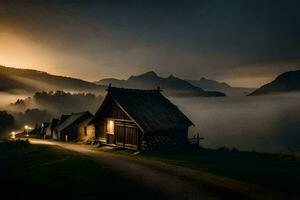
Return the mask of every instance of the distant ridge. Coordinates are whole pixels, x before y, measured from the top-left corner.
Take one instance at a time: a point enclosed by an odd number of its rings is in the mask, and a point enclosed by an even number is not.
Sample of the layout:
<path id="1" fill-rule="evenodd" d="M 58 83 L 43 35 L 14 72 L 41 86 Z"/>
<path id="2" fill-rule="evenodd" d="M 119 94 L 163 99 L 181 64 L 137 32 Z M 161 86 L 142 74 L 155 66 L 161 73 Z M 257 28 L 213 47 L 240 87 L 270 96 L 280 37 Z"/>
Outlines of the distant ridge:
<path id="1" fill-rule="evenodd" d="M 264 85 L 250 94 L 249 96 L 262 95 L 278 93 L 289 92 L 296 91 L 300 91 L 300 70 L 295 70 L 297 71 L 292 71 L 286 72 L 280 75 L 273 81 L 269 83 Z"/>
<path id="2" fill-rule="evenodd" d="M 68 77 L 54 75 L 46 73 L 46 72 L 29 69 L 23 69 L 0 66 L 0 92 L 7 92 L 21 94 L 32 94 L 38 91 L 51 91 L 62 90 L 76 92 L 90 92 L 98 94 L 104 92 L 105 88 L 104 86 L 99 85 L 79 79 Z"/>
<path id="3" fill-rule="evenodd" d="M 219 91 L 224 93 L 229 96 L 243 96 L 248 94 L 254 91 L 256 89 L 254 88 L 249 88 L 237 87 L 233 87 L 226 83 L 222 82 L 223 83 L 213 80 L 212 80 L 202 77 L 201 79 L 197 80 L 185 80 L 192 84 L 205 90 L 210 90 Z"/>
<path id="4" fill-rule="evenodd" d="M 201 88 L 194 85 L 185 80 L 183 80 L 173 75 L 171 75 L 165 78 L 158 76 L 154 71 L 150 71 L 143 74 L 135 76 L 131 76 L 126 80 L 112 79 L 114 78 L 104 79 L 96 82 L 97 84 L 106 85 L 110 84 L 110 82 L 113 86 L 120 87 L 130 88 L 143 89 L 153 89 L 159 86 L 167 95 L 178 96 L 226 96 L 224 93 L 215 91 L 205 91 Z"/>

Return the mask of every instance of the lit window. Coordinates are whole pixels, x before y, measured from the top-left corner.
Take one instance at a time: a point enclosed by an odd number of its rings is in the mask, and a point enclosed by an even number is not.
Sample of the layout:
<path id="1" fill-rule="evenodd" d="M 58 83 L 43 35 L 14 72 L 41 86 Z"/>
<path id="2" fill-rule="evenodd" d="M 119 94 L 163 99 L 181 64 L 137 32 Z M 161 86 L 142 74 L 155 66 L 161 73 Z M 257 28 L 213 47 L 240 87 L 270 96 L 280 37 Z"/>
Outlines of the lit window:
<path id="1" fill-rule="evenodd" d="M 107 133 L 112 134 L 114 134 L 114 121 L 112 120 L 108 120 L 107 125 Z"/>

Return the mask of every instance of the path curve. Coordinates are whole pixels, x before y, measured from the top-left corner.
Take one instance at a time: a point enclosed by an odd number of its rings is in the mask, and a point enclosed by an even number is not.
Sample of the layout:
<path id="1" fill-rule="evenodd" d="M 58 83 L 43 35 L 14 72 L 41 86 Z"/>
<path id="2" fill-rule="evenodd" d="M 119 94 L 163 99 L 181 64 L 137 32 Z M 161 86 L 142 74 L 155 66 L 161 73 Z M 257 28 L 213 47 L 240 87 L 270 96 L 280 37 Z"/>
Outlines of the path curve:
<path id="1" fill-rule="evenodd" d="M 154 191 L 157 191 L 163 194 L 169 199 L 250 199 L 288 199 L 283 194 L 265 189 L 256 185 L 216 175 L 185 167 L 177 166 L 153 160 L 114 154 L 100 151 L 91 146 L 46 140 L 30 139 L 31 144 L 50 145 L 78 153 L 86 156 L 95 161 L 120 173 L 120 174 L 133 180 L 139 184 L 143 184 L 146 187 Z"/>

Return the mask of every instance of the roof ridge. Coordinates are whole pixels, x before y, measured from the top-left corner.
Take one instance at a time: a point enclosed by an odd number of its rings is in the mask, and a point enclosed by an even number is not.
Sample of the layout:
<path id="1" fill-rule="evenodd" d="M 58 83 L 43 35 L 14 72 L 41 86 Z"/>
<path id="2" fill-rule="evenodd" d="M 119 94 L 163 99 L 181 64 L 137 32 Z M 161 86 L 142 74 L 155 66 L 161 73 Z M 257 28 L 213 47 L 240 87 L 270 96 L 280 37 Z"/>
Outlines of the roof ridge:
<path id="1" fill-rule="evenodd" d="M 113 91 L 128 92 L 144 93 L 160 93 L 161 91 L 160 87 L 158 85 L 157 89 L 139 89 L 127 88 L 113 87 L 110 85 L 107 89 L 107 91 Z"/>
<path id="2" fill-rule="evenodd" d="M 87 113 L 89 111 L 84 111 L 80 112 L 72 113 L 69 115 L 74 115 Z"/>

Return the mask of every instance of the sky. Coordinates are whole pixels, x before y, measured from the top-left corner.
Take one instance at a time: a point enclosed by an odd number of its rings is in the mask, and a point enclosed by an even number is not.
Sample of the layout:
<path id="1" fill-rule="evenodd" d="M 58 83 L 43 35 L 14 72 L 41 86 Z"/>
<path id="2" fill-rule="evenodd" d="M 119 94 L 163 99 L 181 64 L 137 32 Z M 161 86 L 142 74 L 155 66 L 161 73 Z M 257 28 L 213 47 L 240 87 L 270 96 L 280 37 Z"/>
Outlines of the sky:
<path id="1" fill-rule="evenodd" d="M 111 77 L 123 79 L 152 70 L 163 76 L 173 75 L 187 79 L 199 79 L 203 77 L 224 81 L 234 86 L 257 87 L 272 80 L 277 75 L 286 71 L 300 69 L 300 1 L 294 0 L 201 0 L 193 1 L 185 0 L 179 1 L 173 0 L 132 1 L 54 0 L 0 0 L 0 65 L 23 68 L 30 68 L 49 72 L 55 74 L 76 77 L 91 81 Z"/>

